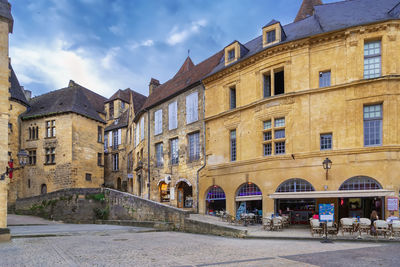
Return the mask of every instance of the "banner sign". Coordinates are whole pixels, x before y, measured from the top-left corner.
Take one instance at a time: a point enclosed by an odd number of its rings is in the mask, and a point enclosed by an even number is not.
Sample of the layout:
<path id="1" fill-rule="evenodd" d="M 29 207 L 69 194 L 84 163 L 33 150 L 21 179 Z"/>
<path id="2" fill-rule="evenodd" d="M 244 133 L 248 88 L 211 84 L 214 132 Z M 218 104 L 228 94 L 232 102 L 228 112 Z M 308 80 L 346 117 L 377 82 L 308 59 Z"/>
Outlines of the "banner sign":
<path id="1" fill-rule="evenodd" d="M 334 220 L 334 204 L 319 204 L 319 220 L 322 222 L 329 222 Z"/>
<path id="2" fill-rule="evenodd" d="M 399 201 L 397 197 L 388 197 L 387 200 L 387 207 L 388 211 L 397 211 L 399 208 Z"/>

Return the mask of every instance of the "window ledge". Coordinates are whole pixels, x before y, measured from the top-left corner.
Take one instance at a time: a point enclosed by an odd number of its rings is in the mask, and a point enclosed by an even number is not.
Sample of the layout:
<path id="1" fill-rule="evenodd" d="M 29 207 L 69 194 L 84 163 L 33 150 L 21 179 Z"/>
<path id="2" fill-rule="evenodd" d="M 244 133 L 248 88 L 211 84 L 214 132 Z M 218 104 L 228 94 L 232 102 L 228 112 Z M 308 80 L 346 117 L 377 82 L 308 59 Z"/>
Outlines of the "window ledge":
<path id="1" fill-rule="evenodd" d="M 43 139 L 56 139 L 56 136 L 51 136 L 53 137 L 46 137 Z"/>

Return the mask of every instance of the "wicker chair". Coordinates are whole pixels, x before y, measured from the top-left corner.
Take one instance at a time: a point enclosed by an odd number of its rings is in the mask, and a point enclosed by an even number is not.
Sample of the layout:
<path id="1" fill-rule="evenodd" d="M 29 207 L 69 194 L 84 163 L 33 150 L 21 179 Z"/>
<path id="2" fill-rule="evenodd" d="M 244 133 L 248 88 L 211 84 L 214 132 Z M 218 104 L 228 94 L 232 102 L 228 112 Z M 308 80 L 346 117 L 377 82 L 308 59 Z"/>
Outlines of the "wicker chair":
<path id="1" fill-rule="evenodd" d="M 319 234 L 321 236 L 323 233 L 323 229 L 320 225 L 320 224 L 319 220 L 315 219 L 311 219 L 310 222 L 311 229 L 309 230 L 311 230 L 311 234 L 314 238 L 314 234 Z"/>
<path id="2" fill-rule="evenodd" d="M 283 230 L 283 226 L 282 219 L 281 217 L 274 217 L 272 220 L 272 229 L 275 230 Z"/>
<path id="3" fill-rule="evenodd" d="M 341 219 L 340 220 L 340 229 L 342 233 L 343 237 L 344 235 L 344 233 L 347 232 L 350 234 L 353 234 L 354 231 L 353 220 L 352 218 L 343 218 Z"/>
<path id="4" fill-rule="evenodd" d="M 268 217 L 264 217 L 266 218 L 263 218 L 263 228 L 264 230 L 268 230 L 271 231 L 272 229 L 272 218 Z"/>
<path id="5" fill-rule="evenodd" d="M 400 236 L 400 221 L 396 220 L 392 221 L 392 236 L 398 236 L 396 235 Z"/>
<path id="6" fill-rule="evenodd" d="M 374 222 L 374 226 L 376 230 L 376 234 L 379 235 L 381 234 L 382 235 L 386 238 L 386 235 L 390 233 L 389 226 L 389 225 L 386 221 L 382 220 L 377 220 L 375 221 Z"/>
<path id="7" fill-rule="evenodd" d="M 327 229 L 327 234 L 336 235 L 337 237 L 338 233 L 338 228 L 336 223 L 330 221 L 329 223 L 328 221 L 326 225 Z"/>
<path id="8" fill-rule="evenodd" d="M 371 220 L 367 218 L 360 218 L 359 227 L 359 229 L 360 237 L 363 232 L 367 234 L 370 234 L 371 230 Z"/>

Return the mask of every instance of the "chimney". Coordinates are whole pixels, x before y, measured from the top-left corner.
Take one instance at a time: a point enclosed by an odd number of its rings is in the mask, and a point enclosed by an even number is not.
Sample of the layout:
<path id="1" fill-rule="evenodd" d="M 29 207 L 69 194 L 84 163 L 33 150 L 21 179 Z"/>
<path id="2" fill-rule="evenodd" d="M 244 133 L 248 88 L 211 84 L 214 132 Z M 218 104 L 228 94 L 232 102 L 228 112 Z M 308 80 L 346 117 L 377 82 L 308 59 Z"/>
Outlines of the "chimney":
<path id="1" fill-rule="evenodd" d="M 302 4 L 300 8 L 294 21 L 295 22 L 299 21 L 313 15 L 314 10 L 314 6 L 323 4 L 322 0 L 303 0 Z"/>
<path id="2" fill-rule="evenodd" d="M 76 83 L 72 80 L 70 80 L 69 83 L 68 87 L 72 87 L 76 85 Z"/>
<path id="3" fill-rule="evenodd" d="M 151 80 L 149 84 L 149 95 L 151 95 L 156 87 L 158 87 L 160 84 L 159 80 L 152 78 L 151 79 Z"/>
<path id="4" fill-rule="evenodd" d="M 24 93 L 27 100 L 27 101 L 31 101 L 30 100 L 32 96 L 32 92 L 29 90 L 25 90 L 23 86 L 21 86 L 22 89 Z"/>

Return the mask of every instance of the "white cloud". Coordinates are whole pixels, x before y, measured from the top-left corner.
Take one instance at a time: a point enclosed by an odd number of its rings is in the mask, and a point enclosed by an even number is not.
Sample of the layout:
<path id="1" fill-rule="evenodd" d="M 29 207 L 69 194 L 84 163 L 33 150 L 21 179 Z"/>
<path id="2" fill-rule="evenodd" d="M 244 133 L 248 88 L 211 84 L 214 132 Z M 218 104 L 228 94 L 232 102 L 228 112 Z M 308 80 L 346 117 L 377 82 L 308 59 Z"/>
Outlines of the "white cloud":
<path id="1" fill-rule="evenodd" d="M 123 33 L 123 27 L 120 25 L 115 25 L 111 26 L 108 28 L 110 32 L 111 32 L 116 35 L 122 35 Z"/>
<path id="2" fill-rule="evenodd" d="M 106 53 L 96 52 L 81 48 L 77 50 L 66 50 L 68 43 L 64 40 L 58 39 L 49 44 L 39 43 L 21 44 L 11 47 L 10 54 L 12 59 L 12 63 L 21 84 L 26 86 L 27 90 L 31 82 L 42 84 L 53 90 L 67 86 L 70 79 L 102 95 L 108 97 L 118 89 L 132 87 L 132 81 L 141 81 L 144 77 L 140 77 L 127 68 L 116 62 L 115 57 L 121 48 L 117 47 L 112 48 Z"/>
<path id="3" fill-rule="evenodd" d="M 129 46 L 128 44 L 128 48 L 132 50 L 136 49 L 140 47 L 150 47 L 154 45 L 154 41 L 150 39 L 143 41 L 139 43 L 137 42 L 132 42 Z"/>
<path id="4" fill-rule="evenodd" d="M 176 44 L 184 42 L 186 40 L 191 36 L 199 32 L 201 27 L 202 28 L 207 25 L 207 21 L 203 19 L 204 20 L 200 20 L 192 22 L 192 23 L 181 30 L 176 26 L 171 30 L 170 35 L 167 40 L 168 45 L 176 45 Z"/>

